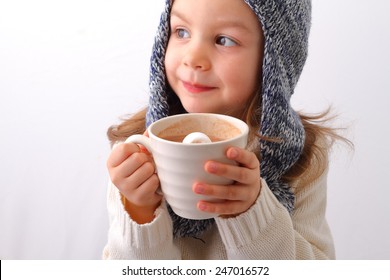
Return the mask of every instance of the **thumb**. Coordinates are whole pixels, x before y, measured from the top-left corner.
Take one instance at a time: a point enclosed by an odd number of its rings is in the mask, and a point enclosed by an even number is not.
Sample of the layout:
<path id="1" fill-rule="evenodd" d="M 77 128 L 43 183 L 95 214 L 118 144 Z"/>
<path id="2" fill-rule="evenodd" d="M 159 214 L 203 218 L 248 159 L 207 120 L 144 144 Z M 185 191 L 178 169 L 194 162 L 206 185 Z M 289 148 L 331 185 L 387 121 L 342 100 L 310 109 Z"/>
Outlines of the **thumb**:
<path id="1" fill-rule="evenodd" d="M 148 155 L 152 155 L 151 154 L 143 145 L 139 145 L 140 149 L 140 151 Z M 143 133 L 144 136 L 149 137 L 149 135 L 148 130 L 144 130 L 146 131 Z"/>

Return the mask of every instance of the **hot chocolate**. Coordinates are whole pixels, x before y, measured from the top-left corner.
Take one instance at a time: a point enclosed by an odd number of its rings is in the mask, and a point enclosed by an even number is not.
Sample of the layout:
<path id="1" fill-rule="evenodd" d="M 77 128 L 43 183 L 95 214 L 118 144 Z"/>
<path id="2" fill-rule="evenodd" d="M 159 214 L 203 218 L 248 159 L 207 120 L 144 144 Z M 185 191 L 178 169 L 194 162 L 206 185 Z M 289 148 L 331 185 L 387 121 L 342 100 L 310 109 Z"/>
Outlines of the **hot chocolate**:
<path id="1" fill-rule="evenodd" d="M 161 130 L 157 135 L 159 137 L 166 140 L 171 141 L 178 142 L 182 142 L 185 137 L 189 134 L 195 132 L 200 132 L 206 135 L 210 138 L 211 142 L 217 142 L 226 140 L 237 136 L 241 134 L 241 131 L 235 126 L 227 121 L 217 118 L 197 116 L 197 117 L 183 119 Z"/>

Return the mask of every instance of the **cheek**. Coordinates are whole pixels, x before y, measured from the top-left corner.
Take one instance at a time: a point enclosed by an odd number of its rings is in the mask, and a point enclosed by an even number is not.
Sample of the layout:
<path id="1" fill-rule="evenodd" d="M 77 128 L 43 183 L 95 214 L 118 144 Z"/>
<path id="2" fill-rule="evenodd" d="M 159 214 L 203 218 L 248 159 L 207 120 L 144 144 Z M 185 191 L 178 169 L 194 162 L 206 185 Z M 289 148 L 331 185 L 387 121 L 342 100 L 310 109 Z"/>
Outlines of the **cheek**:
<path id="1" fill-rule="evenodd" d="M 252 60 L 247 61 L 247 67 L 246 67 L 242 69 L 241 70 L 239 74 L 241 79 L 243 85 L 248 91 L 252 92 L 257 91 L 262 82 L 261 67 L 262 63 L 257 62 L 257 57 L 254 56 Z"/>
<path id="2" fill-rule="evenodd" d="M 241 92 L 241 94 L 248 92 L 252 92 L 256 90 L 261 80 L 261 77 L 257 68 L 257 65 L 248 65 L 247 63 L 248 67 L 233 66 L 230 71 L 225 72 L 225 80 L 229 83 L 230 87 Z M 246 65 L 244 64 L 238 64 L 241 65 Z"/>
<path id="3" fill-rule="evenodd" d="M 168 46 L 165 57 L 164 62 L 165 70 L 167 74 L 167 76 L 170 76 L 175 70 L 177 66 L 177 62 L 175 60 L 175 56 L 171 50 L 169 43 Z"/>
<path id="4" fill-rule="evenodd" d="M 165 70 L 167 73 L 168 74 L 171 70 L 172 66 L 171 65 L 171 61 L 169 53 L 167 52 L 164 60 L 164 64 Z"/>
<path id="5" fill-rule="evenodd" d="M 226 78 L 229 82 L 230 89 L 232 90 L 232 95 L 234 95 L 234 99 L 236 103 L 242 105 L 248 102 L 252 97 L 258 90 L 260 88 L 262 79 L 261 74 L 261 70 L 258 69 L 258 64 L 252 63 L 247 63 L 247 67 L 238 67 L 236 66 L 232 69 L 236 69 L 234 71 L 230 71 L 226 74 Z M 238 65 L 246 65 L 242 63 Z"/>

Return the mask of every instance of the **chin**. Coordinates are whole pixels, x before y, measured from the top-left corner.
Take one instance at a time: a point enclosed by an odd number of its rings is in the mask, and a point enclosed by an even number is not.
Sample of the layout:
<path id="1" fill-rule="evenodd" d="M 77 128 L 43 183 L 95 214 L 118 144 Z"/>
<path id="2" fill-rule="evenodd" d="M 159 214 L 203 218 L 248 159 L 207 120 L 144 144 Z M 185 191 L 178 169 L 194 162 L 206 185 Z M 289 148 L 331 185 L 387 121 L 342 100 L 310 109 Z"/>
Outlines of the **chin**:
<path id="1" fill-rule="evenodd" d="M 205 110 L 207 109 L 191 106 L 183 106 L 186 111 L 186 112 L 191 113 L 213 113 L 209 110 Z"/>

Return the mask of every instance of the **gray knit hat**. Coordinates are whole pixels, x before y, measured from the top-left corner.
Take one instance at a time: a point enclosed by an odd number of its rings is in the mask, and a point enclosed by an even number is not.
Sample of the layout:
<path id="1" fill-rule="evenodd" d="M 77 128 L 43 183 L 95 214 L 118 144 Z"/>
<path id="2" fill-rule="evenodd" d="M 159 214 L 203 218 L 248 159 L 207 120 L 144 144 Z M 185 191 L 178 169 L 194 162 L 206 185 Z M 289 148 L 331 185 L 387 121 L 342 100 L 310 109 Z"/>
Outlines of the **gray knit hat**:
<path id="1" fill-rule="evenodd" d="M 289 212 L 293 211 L 294 205 L 294 196 L 289 186 L 281 181 L 282 176 L 298 159 L 303 149 L 305 134 L 300 118 L 295 111 L 291 108 L 290 99 L 306 61 L 311 17 L 311 0 L 244 0 L 257 16 L 262 26 L 265 40 L 262 76 L 262 102 L 260 128 L 261 135 L 282 140 L 277 142 L 261 141 L 261 175 L 266 181 L 271 190 L 280 203 L 284 205 Z M 166 0 L 165 10 L 162 15 L 152 52 L 150 74 L 150 96 L 146 120 L 147 126 L 159 119 L 172 114 L 171 108 L 176 96 L 169 87 L 165 75 L 164 60 L 170 31 L 169 20 L 172 1 Z M 174 233 L 176 237 L 191 236 L 198 236 L 212 224 L 215 220 L 194 221 L 185 219 L 177 216 L 170 210 L 174 225 Z"/>

